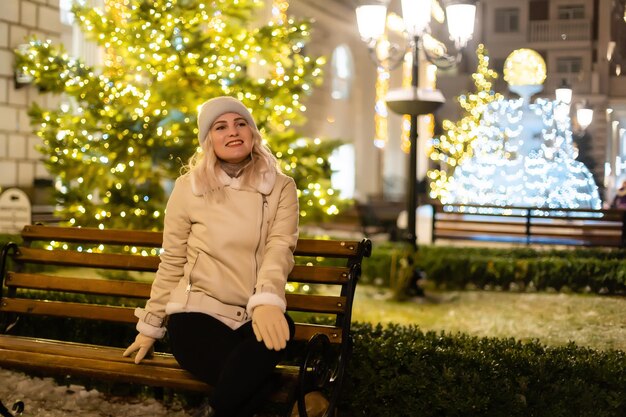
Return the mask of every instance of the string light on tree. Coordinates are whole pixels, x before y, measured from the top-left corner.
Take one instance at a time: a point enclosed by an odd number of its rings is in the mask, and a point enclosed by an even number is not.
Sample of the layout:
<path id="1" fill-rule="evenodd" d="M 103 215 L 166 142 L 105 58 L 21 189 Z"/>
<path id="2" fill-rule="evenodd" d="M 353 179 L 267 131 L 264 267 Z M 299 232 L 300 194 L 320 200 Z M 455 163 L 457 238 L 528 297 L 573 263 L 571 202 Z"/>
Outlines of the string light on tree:
<path id="1" fill-rule="evenodd" d="M 448 192 L 449 182 L 457 167 L 463 163 L 466 158 L 471 157 L 472 153 L 471 143 L 476 139 L 476 129 L 480 122 L 483 113 L 487 105 L 495 100 L 499 100 L 503 96 L 493 91 L 493 84 L 499 75 L 489 67 L 489 55 L 482 43 L 477 48 L 478 65 L 476 71 L 472 76 L 475 88 L 474 92 L 459 96 L 457 100 L 464 112 L 464 116 L 456 122 L 447 119 L 443 121 L 442 126 L 445 133 L 438 137 L 433 139 L 428 151 L 429 158 L 439 165 L 437 169 L 430 170 L 427 174 L 430 180 L 430 197 L 439 199 L 444 198 Z"/>

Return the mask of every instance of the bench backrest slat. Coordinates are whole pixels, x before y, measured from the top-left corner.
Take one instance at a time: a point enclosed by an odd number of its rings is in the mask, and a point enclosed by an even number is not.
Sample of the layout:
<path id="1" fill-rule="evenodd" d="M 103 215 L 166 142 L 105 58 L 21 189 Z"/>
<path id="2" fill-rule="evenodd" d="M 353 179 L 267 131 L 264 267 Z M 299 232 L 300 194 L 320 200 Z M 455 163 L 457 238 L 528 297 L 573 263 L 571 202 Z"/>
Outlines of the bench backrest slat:
<path id="1" fill-rule="evenodd" d="M 150 284 L 127 281 L 77 278 L 67 277 L 49 276 L 41 274 L 24 274 L 11 272 L 7 275 L 6 286 L 53 291 L 127 297 L 148 298 L 150 294 Z M 341 314 L 345 309 L 346 297 L 311 295 L 286 294 L 287 303 L 290 311 L 307 311 L 311 312 Z M 2 310 L 8 310 L 4 306 Z M 36 312 L 32 314 L 41 314 Z"/>
<path id="2" fill-rule="evenodd" d="M 97 320 L 110 322 L 134 324 L 137 320 L 134 314 L 134 308 L 96 305 L 67 302 L 62 302 L 43 300 L 20 299 L 5 297 L 2 302 L 2 306 L 0 312 L 11 313 L 33 314 L 37 315 Z M 340 343 L 342 336 L 342 328 L 335 326 L 328 326 L 297 323 L 296 328 L 295 340 L 307 341 L 314 333 L 322 333 L 327 335 L 332 343 Z"/>
<path id="3" fill-rule="evenodd" d="M 61 317 L 81 318 L 123 323 L 136 323 L 137 319 L 134 315 L 134 308 L 79 303 L 64 301 L 57 301 L 17 298 L 3 297 L 1 311 L 8 312 L 23 313 Z"/>
<path id="4" fill-rule="evenodd" d="M 160 247 L 162 243 L 162 232 L 119 230 L 104 230 L 88 228 L 76 228 L 54 227 L 34 225 L 29 225 L 24 227 L 22 234 L 23 239 L 27 241 L 59 241 L 77 243 L 84 243 L 95 242 L 106 244 L 128 245 L 131 241 L 133 246 Z M 294 254 L 298 256 L 343 257 L 358 256 L 359 242 L 355 241 L 335 241 L 311 239 L 299 239 Z"/>
<path id="5" fill-rule="evenodd" d="M 24 240 L 33 240 L 50 241 L 54 240 L 66 242 L 82 243 L 87 242 L 98 242 L 104 244 L 112 244 L 125 245 L 132 241 L 134 246 L 160 247 L 162 243 L 161 233 L 148 231 L 112 230 L 104 230 L 85 228 L 68 228 L 62 227 L 56 228 L 44 226 L 32 225 L 25 226 L 21 234 Z"/>
<path id="6" fill-rule="evenodd" d="M 346 267 L 309 266 L 295 265 L 289 276 L 289 281 L 293 282 L 308 283 L 331 284 L 347 284 L 350 278 L 350 269 Z"/>
<path id="7" fill-rule="evenodd" d="M 346 297 L 322 296 L 316 295 L 286 294 L 288 310 L 293 311 L 305 311 L 319 313 L 329 313 L 340 314 L 344 312 L 346 308 Z"/>
<path id="8" fill-rule="evenodd" d="M 333 257 L 354 257 L 358 255 L 359 246 L 357 241 L 333 241 L 325 240 L 303 239 L 299 239 L 294 254 L 297 256 L 306 256 Z"/>
<path id="9" fill-rule="evenodd" d="M 7 287 L 17 287 L 47 290 L 88 293 L 92 294 L 115 295 L 129 297 L 147 298 L 150 294 L 151 283 L 120 280 L 105 280 L 96 278 L 89 280 L 82 278 L 69 277 L 32 273 L 21 273 L 9 271 L 4 282 Z M 341 267 L 319 267 L 307 266 L 302 268 L 297 267 L 291 272 L 289 281 L 303 283 L 340 284 L 348 281 L 349 269 Z"/>
<path id="10" fill-rule="evenodd" d="M 18 253 L 15 257 L 16 260 L 25 263 L 32 263 L 61 266 L 76 266 L 109 269 L 115 269 L 139 271 L 155 271 L 158 267 L 160 261 L 158 257 L 154 256 L 143 256 L 135 255 L 95 253 L 81 252 L 69 250 L 56 250 L 36 249 L 25 247 L 20 247 Z"/>
<path id="11" fill-rule="evenodd" d="M 53 276 L 42 274 L 36 274 L 9 272 L 5 283 L 7 287 L 14 287 L 34 289 L 80 293 L 99 295 L 105 295 L 144 298 L 148 298 L 150 294 L 151 284 L 140 282 L 117 280 L 89 279 L 59 276 Z"/>

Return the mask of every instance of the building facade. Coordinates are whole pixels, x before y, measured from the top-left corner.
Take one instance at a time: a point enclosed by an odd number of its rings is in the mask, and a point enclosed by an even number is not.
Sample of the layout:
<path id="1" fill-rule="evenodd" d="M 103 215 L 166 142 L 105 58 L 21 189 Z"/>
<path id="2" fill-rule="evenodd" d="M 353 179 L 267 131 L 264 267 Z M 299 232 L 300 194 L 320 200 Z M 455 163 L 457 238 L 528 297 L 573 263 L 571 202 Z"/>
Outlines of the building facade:
<path id="1" fill-rule="evenodd" d="M 442 71 L 437 75 L 437 86 L 447 99 L 446 103 L 436 114 L 437 124 L 445 118 L 456 120 L 462 116 L 455 97 L 474 88 L 471 76 L 477 66 L 476 47 L 481 42 L 487 48 L 492 68 L 501 74 L 494 90 L 508 97 L 515 97 L 508 90 L 502 71 L 505 59 L 516 49 L 529 48 L 538 51 L 546 61 L 547 75 L 543 90 L 534 97 L 555 98 L 555 89 L 565 82 L 574 90 L 571 111 L 574 139 L 579 150 L 579 157 L 591 170 L 605 202 L 609 202 L 626 175 L 626 43 L 625 0 L 482 0 L 478 2 L 474 37 L 463 53 L 463 59 L 454 70 Z M 315 92 L 309 103 L 308 131 L 322 135 L 325 117 L 317 111 L 324 108 L 335 119 L 344 118 L 345 123 L 353 123 L 342 136 L 355 146 L 356 154 L 357 198 L 374 194 L 392 198 L 402 198 L 405 186 L 408 157 L 401 149 L 402 118 L 389 112 L 387 117 L 388 141 L 383 149 L 375 147 L 374 121 L 376 102 L 376 77 L 375 64 L 368 56 L 365 44 L 357 41 L 353 2 L 342 0 L 311 2 L 293 0 L 290 11 L 296 14 L 315 17 L 314 33 L 324 34 L 314 42 L 315 48 L 326 55 L 346 39 L 355 63 L 355 83 L 358 96 L 349 101 L 350 114 L 343 113 L 332 97 L 328 71 L 324 87 Z M 421 127 L 418 142 L 418 180 L 423 178 L 428 168 L 434 165 L 426 157 L 429 130 Z M 576 109 L 584 104 L 594 110 L 594 121 L 585 131 L 576 124 Z M 406 77 L 401 67 L 390 72 L 389 88 L 400 87 Z M 401 15 L 400 0 L 389 0 L 389 11 Z M 433 33 L 443 39 L 445 28 L 432 24 Z M 420 62 L 420 86 L 424 83 L 426 62 Z"/>

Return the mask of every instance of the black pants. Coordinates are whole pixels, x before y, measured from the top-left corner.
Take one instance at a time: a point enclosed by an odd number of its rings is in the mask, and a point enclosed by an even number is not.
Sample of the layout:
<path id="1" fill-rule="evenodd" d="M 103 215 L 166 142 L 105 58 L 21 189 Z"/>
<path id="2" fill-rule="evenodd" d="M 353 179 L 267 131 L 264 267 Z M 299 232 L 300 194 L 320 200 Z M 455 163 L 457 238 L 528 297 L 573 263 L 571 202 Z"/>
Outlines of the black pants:
<path id="1" fill-rule="evenodd" d="M 172 353 L 182 368 L 187 370 L 199 379 L 215 387 L 208 401 L 220 417 L 250 417 L 264 400 L 270 389 L 270 378 L 276 365 L 282 359 L 283 351 L 268 350 L 262 342 L 257 342 L 250 321 L 236 330 L 232 329 L 213 317 L 200 313 L 180 313 L 169 316 L 168 331 Z M 290 338 L 294 335 L 295 327 L 291 318 L 286 315 L 290 330 Z"/>

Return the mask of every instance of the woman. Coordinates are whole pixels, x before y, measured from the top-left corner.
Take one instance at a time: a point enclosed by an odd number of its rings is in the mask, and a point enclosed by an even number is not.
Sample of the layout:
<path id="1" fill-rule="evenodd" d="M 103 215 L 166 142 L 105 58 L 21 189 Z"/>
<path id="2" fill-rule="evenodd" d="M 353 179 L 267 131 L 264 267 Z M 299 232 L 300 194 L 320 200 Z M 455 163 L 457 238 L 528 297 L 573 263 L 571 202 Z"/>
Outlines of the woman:
<path id="1" fill-rule="evenodd" d="M 208 100 L 201 106 L 198 117 L 198 136 L 202 150 L 191 158 L 187 173 L 177 179 L 166 209 L 161 260 L 146 308 L 136 310 L 138 336 L 124 353 L 125 357 L 136 351 L 135 363 L 139 363 L 151 349 L 156 340 L 163 337 L 167 328 L 172 352 L 179 364 L 198 378 L 216 387 L 205 405 L 195 416 L 251 416 L 265 397 L 269 378 L 294 332 L 293 322 L 285 313 L 286 306 L 284 289 L 287 277 L 294 264 L 293 256 L 298 234 L 298 209 L 296 187 L 293 180 L 279 171 L 276 159 L 262 143 L 262 139 L 250 112 L 235 98 L 224 96 Z"/>

